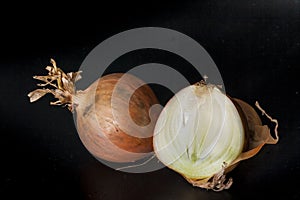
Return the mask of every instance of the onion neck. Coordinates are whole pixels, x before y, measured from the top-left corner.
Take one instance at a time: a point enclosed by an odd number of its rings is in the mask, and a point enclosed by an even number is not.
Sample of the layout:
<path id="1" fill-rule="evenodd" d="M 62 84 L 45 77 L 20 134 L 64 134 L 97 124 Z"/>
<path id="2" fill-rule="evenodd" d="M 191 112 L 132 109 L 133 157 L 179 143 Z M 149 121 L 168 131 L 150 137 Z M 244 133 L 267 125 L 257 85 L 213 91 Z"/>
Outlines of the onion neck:
<path id="1" fill-rule="evenodd" d="M 58 100 L 49 104 L 52 105 L 62 105 L 67 107 L 70 111 L 74 111 L 74 107 L 78 103 L 76 91 L 75 86 L 75 82 L 81 78 L 80 73 L 82 72 L 74 72 L 64 73 L 61 69 L 57 67 L 56 63 L 52 58 L 50 61 L 53 66 L 47 66 L 45 70 L 48 70 L 48 75 L 44 76 L 35 76 L 32 78 L 45 82 L 36 85 L 44 88 L 37 89 L 29 93 L 28 96 L 30 98 L 30 102 L 35 102 L 46 94 L 50 93 Z M 51 88 L 45 88 L 45 86 L 49 87 Z"/>

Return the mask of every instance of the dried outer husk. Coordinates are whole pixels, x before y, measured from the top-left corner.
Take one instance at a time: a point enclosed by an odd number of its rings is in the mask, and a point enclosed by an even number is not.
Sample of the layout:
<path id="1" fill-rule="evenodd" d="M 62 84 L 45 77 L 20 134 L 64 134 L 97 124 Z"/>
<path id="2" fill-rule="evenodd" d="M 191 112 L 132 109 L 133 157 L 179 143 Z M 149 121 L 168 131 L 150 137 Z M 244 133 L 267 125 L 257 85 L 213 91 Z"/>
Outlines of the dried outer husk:
<path id="1" fill-rule="evenodd" d="M 58 68 L 54 59 L 50 59 L 50 61 L 53 66 L 47 66 L 46 69 L 48 71 L 48 75 L 42 76 L 34 76 L 33 78 L 40 81 L 45 82 L 43 83 L 38 84 L 38 86 L 43 87 L 47 86 L 51 86 L 55 89 L 41 88 L 43 89 L 37 89 L 29 93 L 28 96 L 30 98 L 30 102 L 34 102 L 36 101 L 45 95 L 49 93 L 54 95 L 54 97 L 58 99 L 57 101 L 53 102 L 51 102 L 51 105 L 65 105 L 71 111 L 73 111 L 72 98 L 72 97 L 75 93 L 75 82 L 81 79 L 81 74 L 80 76 L 81 71 L 77 72 L 64 73 L 60 68 Z"/>
<path id="2" fill-rule="evenodd" d="M 194 179 L 183 177 L 190 183 L 194 186 L 203 188 L 207 189 L 211 189 L 215 191 L 221 191 L 230 188 L 233 182 L 232 178 L 226 179 L 225 174 L 235 168 L 239 162 L 250 158 L 256 155 L 262 148 L 266 144 L 275 144 L 279 141 L 278 132 L 278 121 L 269 116 L 260 106 L 256 101 L 255 106 L 271 121 L 275 123 L 274 133 L 275 137 L 272 136 L 270 129 L 267 125 L 263 125 L 261 120 L 254 108 L 247 103 L 242 100 L 235 98 L 230 98 L 235 105 L 242 119 L 245 130 L 245 140 L 244 149 L 242 153 L 231 163 L 224 163 L 221 171 L 214 175 L 210 177 L 203 179 Z"/>

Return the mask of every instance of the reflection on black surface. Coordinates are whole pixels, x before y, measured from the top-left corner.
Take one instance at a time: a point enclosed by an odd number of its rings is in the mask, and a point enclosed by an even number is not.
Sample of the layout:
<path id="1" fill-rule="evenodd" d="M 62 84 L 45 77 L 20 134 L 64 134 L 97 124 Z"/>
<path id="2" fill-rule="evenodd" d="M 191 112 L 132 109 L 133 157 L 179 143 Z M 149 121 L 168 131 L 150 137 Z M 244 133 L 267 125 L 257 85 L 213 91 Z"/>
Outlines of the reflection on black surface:
<path id="1" fill-rule="evenodd" d="M 81 187 L 85 195 L 91 200 L 102 199 L 147 199 L 165 200 L 168 199 L 187 199 L 191 200 L 208 199 L 206 200 L 215 199 L 222 199 L 224 200 L 231 199 L 231 194 L 227 191 L 219 193 L 198 188 L 195 188 L 184 180 L 180 175 L 166 168 L 162 169 L 158 171 L 141 174 L 134 174 L 123 172 L 118 172 L 108 168 L 101 166 L 96 163 L 91 163 L 81 169 L 80 173 Z"/>

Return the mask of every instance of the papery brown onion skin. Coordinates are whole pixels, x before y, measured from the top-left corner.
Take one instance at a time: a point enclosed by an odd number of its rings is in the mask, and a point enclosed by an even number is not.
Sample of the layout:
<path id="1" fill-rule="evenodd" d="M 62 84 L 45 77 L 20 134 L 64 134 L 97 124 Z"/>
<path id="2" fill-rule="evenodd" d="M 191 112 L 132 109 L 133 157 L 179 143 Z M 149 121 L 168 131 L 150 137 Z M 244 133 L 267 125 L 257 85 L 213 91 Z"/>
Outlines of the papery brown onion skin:
<path id="1" fill-rule="evenodd" d="M 159 103 L 154 93 L 151 88 L 133 75 L 118 73 L 113 74 L 109 74 L 97 80 L 84 91 L 78 91 L 74 100 L 76 115 L 77 130 L 80 138 L 84 145 L 89 151 L 93 155 L 98 158 L 113 162 L 131 162 L 144 157 L 148 153 L 153 151 L 153 139 L 152 137 L 154 126 L 159 114 L 159 110 L 154 110 L 151 114 L 152 121 L 150 120 L 149 113 L 151 106 Z M 146 133 L 128 123 L 128 109 L 132 119 L 137 125 L 137 127 L 149 125 L 146 130 Z M 122 84 L 118 84 L 117 99 L 115 99 L 114 107 L 112 109 L 112 96 L 116 85 L 123 75 Z M 130 97 L 129 108 L 125 100 L 129 94 L 134 94 Z M 126 130 L 130 129 L 130 133 L 126 133 L 121 129 L 126 126 Z M 133 89 L 142 84 L 144 84 L 135 91 Z M 114 117 L 118 117 L 118 121 L 115 120 Z M 89 91 L 95 91 L 95 97 L 93 92 Z M 149 132 L 151 136 L 148 138 Z"/>

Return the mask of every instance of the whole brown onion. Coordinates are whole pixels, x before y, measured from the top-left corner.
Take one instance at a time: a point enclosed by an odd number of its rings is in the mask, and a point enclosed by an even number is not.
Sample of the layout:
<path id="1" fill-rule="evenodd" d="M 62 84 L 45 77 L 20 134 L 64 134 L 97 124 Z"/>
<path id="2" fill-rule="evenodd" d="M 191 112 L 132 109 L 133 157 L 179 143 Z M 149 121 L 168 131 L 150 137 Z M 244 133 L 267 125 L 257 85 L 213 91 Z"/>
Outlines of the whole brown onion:
<path id="1" fill-rule="evenodd" d="M 30 101 L 34 102 L 46 94 L 51 92 L 58 100 L 55 102 L 51 102 L 51 105 L 65 105 L 72 111 L 76 113 L 76 120 L 78 133 L 82 142 L 91 154 L 98 158 L 114 162 L 131 162 L 145 157 L 148 153 L 153 151 L 153 132 L 156 121 L 160 112 L 158 109 L 151 109 L 151 117 L 149 113 L 151 106 L 159 103 L 154 93 L 149 86 L 144 83 L 143 81 L 132 75 L 119 73 L 109 74 L 98 79 L 83 91 L 76 91 L 75 86 L 75 82 L 81 78 L 79 72 L 64 73 L 61 69 L 57 67 L 55 61 L 51 59 L 52 66 L 47 66 L 48 75 L 44 76 L 34 76 L 34 78 L 46 82 L 42 84 L 38 84 L 38 86 L 52 86 L 54 89 L 37 89 L 29 93 Z"/>

